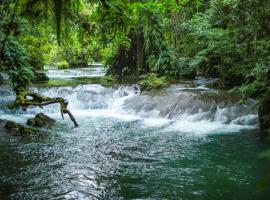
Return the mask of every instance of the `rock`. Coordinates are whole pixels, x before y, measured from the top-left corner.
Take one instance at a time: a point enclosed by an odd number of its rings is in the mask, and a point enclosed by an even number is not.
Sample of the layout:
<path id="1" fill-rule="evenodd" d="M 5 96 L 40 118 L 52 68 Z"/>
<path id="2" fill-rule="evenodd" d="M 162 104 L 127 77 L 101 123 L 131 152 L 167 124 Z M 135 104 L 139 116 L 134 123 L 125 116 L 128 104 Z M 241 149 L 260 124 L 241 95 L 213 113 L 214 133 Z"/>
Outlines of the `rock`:
<path id="1" fill-rule="evenodd" d="M 47 73 L 42 72 L 34 71 L 34 76 L 33 83 L 37 84 L 40 83 L 47 83 L 49 81 L 49 77 L 45 74 Z"/>
<path id="2" fill-rule="evenodd" d="M 35 136 L 39 138 L 44 138 L 46 135 L 46 133 L 36 128 L 30 127 L 26 127 L 22 125 L 12 121 L 2 120 L 0 120 L 0 125 L 1 123 L 5 123 L 5 124 L 4 128 L 13 134 L 20 136 L 24 136 L 22 137 L 29 136 Z"/>
<path id="3" fill-rule="evenodd" d="M 3 127 L 6 125 L 7 121 L 8 120 L 0 119 L 0 126 Z"/>
<path id="4" fill-rule="evenodd" d="M 19 131 L 20 128 L 23 127 L 23 126 L 15 122 L 11 121 L 7 121 L 5 127 L 7 130 L 12 131 Z"/>
<path id="5" fill-rule="evenodd" d="M 31 127 L 27 127 L 21 126 L 19 129 L 19 133 L 20 135 L 25 137 L 26 136 L 36 136 L 40 137 L 46 134 L 40 130 L 36 128 Z"/>
<path id="6" fill-rule="evenodd" d="M 32 118 L 27 120 L 27 125 L 30 126 L 35 126 L 35 118 Z"/>
<path id="7" fill-rule="evenodd" d="M 55 120 L 42 113 L 40 113 L 36 115 L 35 118 L 35 126 L 42 127 L 50 126 L 54 124 L 55 122 Z"/>
<path id="8" fill-rule="evenodd" d="M 31 119 L 28 119 L 27 121 L 27 125 L 31 126 L 40 127 L 40 128 L 45 127 L 52 126 L 55 122 L 55 120 L 42 113 L 40 113 L 36 115 L 35 118 Z"/>

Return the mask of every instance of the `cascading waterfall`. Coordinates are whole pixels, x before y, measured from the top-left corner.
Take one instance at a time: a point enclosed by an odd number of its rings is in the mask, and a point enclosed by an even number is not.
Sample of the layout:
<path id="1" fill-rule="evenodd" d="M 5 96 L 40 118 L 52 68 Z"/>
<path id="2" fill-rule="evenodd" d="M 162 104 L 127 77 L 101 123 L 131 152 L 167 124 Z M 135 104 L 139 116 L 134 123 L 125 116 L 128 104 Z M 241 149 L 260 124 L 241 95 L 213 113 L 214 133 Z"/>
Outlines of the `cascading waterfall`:
<path id="1" fill-rule="evenodd" d="M 227 99 L 219 99 L 220 94 L 211 91 L 197 92 L 201 91 L 201 87 L 197 88 L 187 88 L 179 89 L 175 92 L 170 90 L 162 94 L 153 96 L 150 94 L 140 94 L 138 86 L 120 86 L 118 89 L 106 88 L 99 85 L 81 85 L 74 87 L 31 88 L 34 91 L 40 93 L 46 96 L 53 97 L 61 96 L 69 101 L 69 107 L 77 118 L 88 115 L 101 115 L 113 117 L 121 117 L 124 119 L 141 120 L 145 126 L 167 125 L 169 129 L 182 130 L 188 132 L 208 132 L 225 129 L 227 132 L 229 128 L 234 131 L 236 130 L 256 127 L 258 123 L 257 111 L 253 108 L 255 104 L 255 100 L 248 100 L 245 104 L 239 105 L 228 97 Z M 33 115 L 43 111 L 46 114 L 59 114 L 59 105 L 55 105 L 45 106 L 43 109 L 35 107 L 28 109 L 27 113 L 19 109 L 13 112 L 5 106 L 16 97 L 9 87 L 1 87 L 0 91 L 1 99 L 0 104 L 1 118 L 6 118 L 11 115 L 24 116 Z M 213 93 L 210 99 L 206 94 Z"/>
<path id="2" fill-rule="evenodd" d="M 74 69 L 59 70 L 55 69 L 48 69 L 47 74 L 49 78 L 55 78 L 62 79 L 84 77 L 100 77 L 105 75 L 106 73 L 105 69 L 101 67 L 93 67 L 91 68 L 81 68 L 80 70 Z"/>

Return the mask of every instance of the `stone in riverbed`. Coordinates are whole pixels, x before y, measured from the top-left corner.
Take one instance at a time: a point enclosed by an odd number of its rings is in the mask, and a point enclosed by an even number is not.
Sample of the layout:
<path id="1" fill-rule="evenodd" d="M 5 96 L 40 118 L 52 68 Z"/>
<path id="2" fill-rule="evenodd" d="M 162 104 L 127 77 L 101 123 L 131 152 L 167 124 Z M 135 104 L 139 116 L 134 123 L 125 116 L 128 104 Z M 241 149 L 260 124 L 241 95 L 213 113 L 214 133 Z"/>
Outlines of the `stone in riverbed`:
<path id="1" fill-rule="evenodd" d="M 30 127 L 26 127 L 22 126 L 19 128 L 19 132 L 21 136 L 35 136 L 42 137 L 40 136 L 44 135 L 44 133 L 38 129 L 36 128 Z"/>
<path id="2" fill-rule="evenodd" d="M 23 137 L 30 136 L 37 136 L 39 138 L 43 138 L 45 136 L 45 132 L 42 131 L 36 128 L 30 127 L 26 127 L 22 125 L 12 121 L 2 120 L 0 120 L 4 123 L 6 123 L 4 127 L 6 130 L 16 135 L 23 136 Z"/>
<path id="3" fill-rule="evenodd" d="M 31 119 L 28 119 L 27 121 L 27 125 L 32 126 L 43 128 L 44 127 L 52 126 L 55 122 L 55 120 L 42 113 L 40 113 L 36 115 L 35 118 Z"/>
<path id="4" fill-rule="evenodd" d="M 45 74 L 47 73 L 42 72 L 34 71 L 34 76 L 33 83 L 37 84 L 40 83 L 47 83 L 49 81 L 49 77 Z"/>
<path id="5" fill-rule="evenodd" d="M 22 126 L 23 128 L 23 126 L 15 122 L 11 121 L 7 121 L 5 126 L 5 130 L 6 129 L 10 131 L 18 131 Z"/>
<path id="6" fill-rule="evenodd" d="M 27 125 L 30 126 L 35 126 L 35 118 L 32 118 L 27 120 Z"/>

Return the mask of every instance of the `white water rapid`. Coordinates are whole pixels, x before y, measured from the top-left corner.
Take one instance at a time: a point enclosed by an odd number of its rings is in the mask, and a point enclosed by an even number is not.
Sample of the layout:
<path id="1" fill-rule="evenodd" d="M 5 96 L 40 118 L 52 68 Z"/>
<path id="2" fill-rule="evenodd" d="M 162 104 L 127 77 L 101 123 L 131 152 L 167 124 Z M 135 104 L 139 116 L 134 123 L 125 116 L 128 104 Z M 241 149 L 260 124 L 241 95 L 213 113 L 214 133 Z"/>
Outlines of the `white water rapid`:
<path id="1" fill-rule="evenodd" d="M 81 85 L 74 87 L 31 88 L 34 91 L 50 97 L 56 97 L 61 96 L 69 101 L 69 108 L 80 123 L 80 118 L 95 117 L 118 118 L 122 120 L 132 120 L 141 121 L 142 126 L 150 127 L 153 126 L 159 126 L 167 130 L 171 130 L 190 133 L 204 134 L 213 132 L 218 133 L 238 131 L 244 129 L 253 129 L 257 127 L 258 122 L 256 109 L 254 109 L 255 101 L 250 100 L 245 104 L 239 105 L 229 98 L 230 96 L 220 98 L 221 94 L 217 92 L 209 90 L 202 91 L 200 87 L 190 88 L 172 87 L 163 93 L 154 95 L 140 92 L 137 86 L 120 86 L 118 89 L 106 88 L 99 85 Z M 60 120 L 59 105 L 52 105 L 44 107 L 44 109 L 33 107 L 24 112 L 20 109 L 15 110 L 9 110 L 6 106 L 8 102 L 14 100 L 15 96 L 10 87 L 0 87 L 0 119 L 10 119 L 21 122 L 25 122 L 27 118 L 41 112 L 48 114 Z M 67 118 L 65 123 L 69 123 Z"/>

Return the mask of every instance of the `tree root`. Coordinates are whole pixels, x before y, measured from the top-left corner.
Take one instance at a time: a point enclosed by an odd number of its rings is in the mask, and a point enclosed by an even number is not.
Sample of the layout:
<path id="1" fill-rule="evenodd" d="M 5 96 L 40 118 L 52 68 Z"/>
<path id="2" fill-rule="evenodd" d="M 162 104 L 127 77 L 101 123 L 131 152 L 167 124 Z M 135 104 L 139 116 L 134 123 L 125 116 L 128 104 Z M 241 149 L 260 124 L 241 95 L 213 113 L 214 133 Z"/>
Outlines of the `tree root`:
<path id="1" fill-rule="evenodd" d="M 78 127 L 78 124 L 75 119 L 71 112 L 67 109 L 68 103 L 68 101 L 63 98 L 57 97 L 59 98 L 52 98 L 48 97 L 32 92 L 30 92 L 26 90 L 22 87 L 18 87 L 13 90 L 16 92 L 16 98 L 14 102 L 8 105 L 9 108 L 12 109 L 19 107 L 23 107 L 21 108 L 25 111 L 30 106 L 37 106 L 41 108 L 44 106 L 52 104 L 59 103 L 60 105 L 60 110 L 62 118 L 64 119 L 64 114 L 68 114 L 72 122 L 74 123 L 75 127 Z"/>

